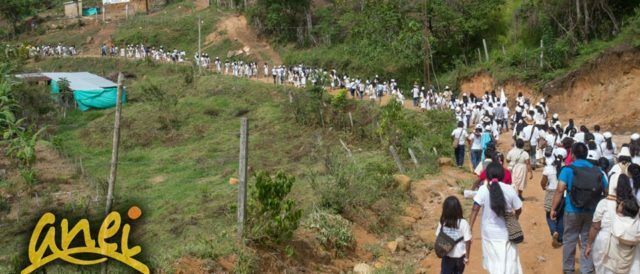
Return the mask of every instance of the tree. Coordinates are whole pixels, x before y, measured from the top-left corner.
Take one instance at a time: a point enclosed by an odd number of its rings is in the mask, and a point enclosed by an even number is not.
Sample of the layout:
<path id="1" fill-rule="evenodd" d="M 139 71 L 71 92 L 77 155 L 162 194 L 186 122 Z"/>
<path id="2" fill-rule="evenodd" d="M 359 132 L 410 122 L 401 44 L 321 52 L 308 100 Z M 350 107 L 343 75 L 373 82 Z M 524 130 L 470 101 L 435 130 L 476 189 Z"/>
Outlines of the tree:
<path id="1" fill-rule="evenodd" d="M 18 31 L 18 26 L 21 20 L 33 14 L 35 10 L 34 9 L 33 0 L 2 0 L 0 3 L 0 15 L 10 21 L 12 25 L 13 29 L 13 36 L 17 35 Z"/>

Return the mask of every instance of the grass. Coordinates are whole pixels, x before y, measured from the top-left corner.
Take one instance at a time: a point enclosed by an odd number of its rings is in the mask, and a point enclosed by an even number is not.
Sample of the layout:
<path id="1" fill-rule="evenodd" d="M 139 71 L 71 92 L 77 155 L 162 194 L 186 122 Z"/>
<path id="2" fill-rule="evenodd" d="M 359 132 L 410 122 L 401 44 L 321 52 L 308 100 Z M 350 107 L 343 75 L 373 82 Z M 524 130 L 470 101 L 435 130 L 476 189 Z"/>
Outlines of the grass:
<path id="1" fill-rule="evenodd" d="M 370 186 L 361 190 L 361 198 L 366 202 L 351 205 L 365 210 L 376 198 L 392 197 L 389 211 L 408 197 L 394 194 L 394 190 L 381 187 L 390 183 L 390 173 L 395 173 L 388 151 L 376 141 L 361 138 L 346 130 L 304 126 L 296 122 L 285 106 L 289 102 L 284 88 L 252 81 L 207 74 L 198 78 L 191 84 L 187 83 L 185 75 L 190 72 L 189 67 L 172 65 L 156 65 L 142 61 L 130 62 L 114 59 L 83 58 L 79 59 L 52 58 L 27 66 L 30 71 L 89 71 L 101 75 L 111 75 L 116 71 L 127 71 L 135 77 L 126 81 L 129 100 L 123 110 L 121 144 L 114 210 L 125 212 L 132 205 L 141 206 L 143 218 L 133 223 L 132 242 L 143 246 L 143 251 L 139 258 L 155 270 L 173 271 L 175 261 L 186 255 L 213 260 L 238 251 L 234 244 L 236 187 L 227 182 L 237 174 L 239 116 L 248 115 L 250 128 L 249 157 L 250 174 L 260 170 L 274 171 L 281 170 L 298 177 L 291 195 L 307 215 L 320 202 L 321 196 L 312 189 L 311 179 L 330 180 L 333 176 L 324 167 L 323 160 L 336 153 L 345 154 L 339 142 L 340 138 L 351 145 L 355 157 L 363 160 L 352 167 L 373 168 L 383 165 L 380 187 Z M 72 159 L 82 158 L 86 173 L 104 187 L 108 175 L 114 110 L 84 112 L 72 111 L 54 125 L 56 146 Z M 3 241 L 0 251 L 0 265 L 24 265 L 24 261 L 8 262 L 12 258 L 22 258 L 32 220 L 24 220 L 1 232 Z M 89 212 L 91 219 L 99 220 L 102 213 L 102 202 L 88 209 L 70 205 L 67 214 L 84 217 L 85 211 Z M 71 273 L 85 271 L 92 268 L 78 268 L 60 264 L 47 269 L 53 273 Z M 433 128 L 447 128 L 452 121 L 444 119 L 432 121 L 432 128 L 428 134 L 437 133 Z M 160 90 L 161 97 L 154 98 L 143 90 L 153 85 Z M 448 134 L 433 134 L 429 142 L 448 143 L 439 139 Z M 256 266 L 248 256 L 239 267 Z M 114 265 L 117 271 L 127 271 L 125 267 Z M 363 171 L 365 180 L 372 171 Z M 306 91 L 292 90 L 295 95 Z"/>

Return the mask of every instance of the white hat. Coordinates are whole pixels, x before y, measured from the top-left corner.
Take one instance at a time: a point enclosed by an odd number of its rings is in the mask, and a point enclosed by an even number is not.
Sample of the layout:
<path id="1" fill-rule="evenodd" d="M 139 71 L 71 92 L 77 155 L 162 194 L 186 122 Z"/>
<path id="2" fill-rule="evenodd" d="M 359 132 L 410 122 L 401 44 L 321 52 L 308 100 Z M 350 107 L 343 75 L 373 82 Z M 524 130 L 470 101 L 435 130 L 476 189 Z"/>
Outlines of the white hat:
<path id="1" fill-rule="evenodd" d="M 556 113 L 554 113 L 552 117 L 555 119 L 558 119 L 559 117 L 560 116 Z"/>
<path id="2" fill-rule="evenodd" d="M 612 138 L 612 133 L 610 132 L 606 132 L 603 134 L 604 138 L 608 139 Z"/>
<path id="3" fill-rule="evenodd" d="M 488 126 L 484 126 L 486 127 L 484 128 L 486 131 L 490 131 L 491 130 L 491 126 L 490 125 L 486 125 Z"/>
<path id="4" fill-rule="evenodd" d="M 542 98 L 541 97 L 540 102 L 544 103 L 546 101 L 544 100 L 546 99 Z"/>
<path id="5" fill-rule="evenodd" d="M 630 138 L 635 141 L 639 139 L 640 139 L 640 134 L 636 133 L 632 134 Z"/>
<path id="6" fill-rule="evenodd" d="M 487 122 L 491 122 L 491 118 L 487 116 L 485 116 L 482 118 L 482 122 L 489 123 Z"/>
<path id="7" fill-rule="evenodd" d="M 555 149 L 553 153 L 556 156 L 560 156 L 564 159 L 566 159 L 567 155 L 567 153 L 566 149 Z"/>
<path id="8" fill-rule="evenodd" d="M 449 89 L 449 86 L 445 86 L 445 90 Z"/>
<path id="9" fill-rule="evenodd" d="M 622 147 L 618 155 L 618 159 L 620 157 L 626 156 L 627 157 L 631 157 L 630 151 L 628 147 Z"/>
<path id="10" fill-rule="evenodd" d="M 478 129 L 482 129 L 482 125 L 481 124 L 477 124 L 475 128 Z"/>
<path id="11" fill-rule="evenodd" d="M 467 96 L 467 94 L 465 93 L 463 93 L 463 96 Z"/>
<path id="12" fill-rule="evenodd" d="M 596 151 L 592 150 L 589 150 L 588 153 L 587 160 L 591 160 L 596 161 L 598 160 L 597 156 L 598 156 Z"/>

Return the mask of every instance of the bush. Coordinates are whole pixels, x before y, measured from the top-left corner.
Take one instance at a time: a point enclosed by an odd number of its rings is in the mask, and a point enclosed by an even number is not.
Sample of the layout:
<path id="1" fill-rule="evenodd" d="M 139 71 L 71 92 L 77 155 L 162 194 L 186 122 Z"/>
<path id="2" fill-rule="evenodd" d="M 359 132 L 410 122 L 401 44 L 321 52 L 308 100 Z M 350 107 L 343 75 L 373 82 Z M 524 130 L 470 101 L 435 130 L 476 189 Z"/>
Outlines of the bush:
<path id="1" fill-rule="evenodd" d="M 303 223 L 303 226 L 316 232 L 317 239 L 328 249 L 335 249 L 339 256 L 344 255 L 344 252 L 353 246 L 355 239 L 351 227 L 351 223 L 340 215 L 332 214 L 326 211 L 320 210 L 316 210 L 311 213 Z"/>
<path id="2" fill-rule="evenodd" d="M 256 175 L 256 181 L 251 193 L 251 198 L 249 202 L 248 224 L 250 237 L 260 243 L 281 243 L 291 239 L 300 222 L 302 211 L 296 208 L 296 203 L 292 200 L 287 198 L 296 179 L 282 172 L 278 172 L 273 179 L 268 172 L 258 172 Z"/>

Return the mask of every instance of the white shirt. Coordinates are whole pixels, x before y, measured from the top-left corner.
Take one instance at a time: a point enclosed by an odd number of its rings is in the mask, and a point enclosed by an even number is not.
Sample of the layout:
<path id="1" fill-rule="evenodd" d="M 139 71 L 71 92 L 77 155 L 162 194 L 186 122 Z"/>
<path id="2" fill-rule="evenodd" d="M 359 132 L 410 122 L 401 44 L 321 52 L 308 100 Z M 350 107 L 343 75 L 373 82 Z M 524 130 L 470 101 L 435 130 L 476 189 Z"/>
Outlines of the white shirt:
<path id="1" fill-rule="evenodd" d="M 584 143 L 584 141 L 585 133 L 583 132 L 579 132 L 575 134 L 574 138 L 575 142 Z"/>
<path id="2" fill-rule="evenodd" d="M 593 133 L 594 137 L 594 140 L 596 144 L 597 144 L 599 148 L 600 146 L 605 140 L 604 136 L 600 133 L 599 132 L 595 132 Z"/>
<path id="3" fill-rule="evenodd" d="M 519 137 L 526 142 L 528 140 L 530 140 L 530 145 L 533 146 L 537 146 L 540 133 L 540 132 L 537 128 L 532 125 L 528 125 L 521 132 Z"/>
<path id="4" fill-rule="evenodd" d="M 463 128 L 456 128 L 452 133 L 451 135 L 453 138 L 458 140 L 458 144 L 460 145 L 464 145 L 465 143 L 465 141 L 468 135 L 465 129 Z"/>
<path id="5" fill-rule="evenodd" d="M 481 134 L 480 135 L 470 134 L 468 138 L 468 140 L 472 142 L 471 146 L 471 150 L 480 150 L 482 149 Z"/>
<path id="6" fill-rule="evenodd" d="M 607 145 L 606 141 L 602 143 L 601 142 L 600 147 L 602 152 L 602 156 L 608 159 L 609 160 L 615 159 L 615 157 L 617 153 L 617 148 L 615 143 L 613 141 L 612 144 L 613 149 L 611 150 L 607 149 Z"/>
<path id="7" fill-rule="evenodd" d="M 454 240 L 454 241 L 462 238 L 462 241 L 458 242 L 454 247 L 447 255 L 447 257 L 454 258 L 459 258 L 463 257 L 466 253 L 466 246 L 465 242 L 471 241 L 472 237 L 470 226 L 465 219 L 460 219 L 458 223 L 458 229 L 451 228 L 444 226 L 443 232 Z M 436 236 L 439 234 L 442 227 L 440 223 L 436 230 Z"/>
<path id="8" fill-rule="evenodd" d="M 481 226 L 481 236 L 483 240 L 488 240 L 509 241 L 508 232 L 504 218 L 497 216 L 491 208 L 490 193 L 487 185 L 482 185 L 479 189 L 474 198 L 474 202 L 482 207 Z M 506 203 L 506 208 L 507 212 L 514 212 L 514 211 L 522 208 L 522 203 L 517 194 L 512 186 L 501 183 L 500 182 L 499 185 L 502 190 Z"/>
<path id="9" fill-rule="evenodd" d="M 552 165 L 552 163 L 548 163 L 544 168 L 542 174 L 547 177 L 547 181 L 548 183 L 546 189 L 549 190 L 553 190 L 557 189 L 558 181 L 557 176 L 557 172 L 555 166 Z"/>

